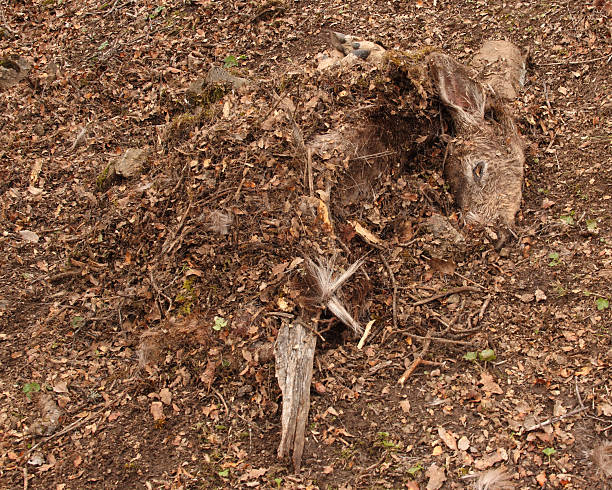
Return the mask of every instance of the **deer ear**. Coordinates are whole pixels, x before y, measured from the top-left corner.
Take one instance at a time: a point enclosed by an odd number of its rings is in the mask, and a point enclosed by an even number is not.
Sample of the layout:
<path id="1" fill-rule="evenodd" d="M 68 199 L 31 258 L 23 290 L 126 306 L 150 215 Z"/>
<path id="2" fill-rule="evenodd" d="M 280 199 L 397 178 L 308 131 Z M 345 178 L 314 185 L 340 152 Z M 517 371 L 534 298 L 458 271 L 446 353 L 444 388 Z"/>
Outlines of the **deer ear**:
<path id="1" fill-rule="evenodd" d="M 433 80 L 443 103 L 460 114 L 465 113 L 478 120 L 484 119 L 484 113 L 486 97 L 480 84 L 472 79 L 465 67 L 448 56 L 440 53 L 434 53 L 430 58 L 430 68 L 433 76 Z"/>

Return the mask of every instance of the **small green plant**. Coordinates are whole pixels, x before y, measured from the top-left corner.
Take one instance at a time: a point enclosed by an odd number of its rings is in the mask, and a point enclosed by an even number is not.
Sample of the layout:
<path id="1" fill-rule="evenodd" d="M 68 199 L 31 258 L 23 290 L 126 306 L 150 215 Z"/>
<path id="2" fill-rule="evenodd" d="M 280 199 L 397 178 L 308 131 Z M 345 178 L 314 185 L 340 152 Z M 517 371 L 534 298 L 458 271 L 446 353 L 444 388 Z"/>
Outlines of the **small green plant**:
<path id="1" fill-rule="evenodd" d="M 396 448 L 397 444 L 390 440 L 389 437 L 389 433 L 387 432 L 378 432 L 377 435 L 379 440 L 377 444 L 375 445 L 379 445 L 386 448 Z"/>
<path id="2" fill-rule="evenodd" d="M 597 308 L 599 311 L 603 311 L 609 308 L 609 302 L 607 298 L 597 298 L 596 301 Z"/>
<path id="3" fill-rule="evenodd" d="M 468 361 L 473 362 L 477 361 L 478 357 L 478 353 L 475 351 L 471 351 L 464 354 L 463 359 Z"/>
<path id="4" fill-rule="evenodd" d="M 556 453 L 556 450 L 553 448 L 549 447 L 542 450 L 542 452 L 549 458 Z"/>
<path id="5" fill-rule="evenodd" d="M 190 314 L 192 310 L 193 306 L 197 299 L 197 296 L 193 286 L 193 279 L 186 279 L 183 283 L 182 287 L 175 299 L 176 303 L 180 304 L 179 312 L 181 315 L 186 316 Z"/>
<path id="6" fill-rule="evenodd" d="M 108 184 L 107 179 L 112 173 L 113 162 L 107 164 L 103 171 L 97 176 L 96 183 L 96 187 L 98 191 L 103 191 Z"/>
<path id="7" fill-rule="evenodd" d="M 228 55 L 224 60 L 224 68 L 228 68 L 233 67 L 238 65 L 238 61 L 236 57 L 232 55 Z"/>
<path id="8" fill-rule="evenodd" d="M 554 284 L 555 291 L 558 296 L 560 297 L 564 296 L 568 293 L 568 289 L 564 286 L 562 285 L 560 281 L 556 281 Z"/>
<path id="9" fill-rule="evenodd" d="M 214 324 L 212 328 L 216 331 L 219 331 L 227 326 L 228 322 L 227 320 L 221 317 L 215 316 L 214 319 Z"/>
<path id="10" fill-rule="evenodd" d="M 424 470 L 424 468 L 421 463 L 418 463 L 414 466 L 410 467 L 407 471 L 410 475 L 414 477 L 416 474 L 423 470 Z"/>
<path id="11" fill-rule="evenodd" d="M 71 320 L 71 325 L 73 329 L 78 329 L 82 327 L 85 322 L 85 320 L 83 317 L 79 316 L 74 316 Z"/>
<path id="12" fill-rule="evenodd" d="M 240 60 L 242 60 L 246 59 L 246 55 L 241 55 L 237 57 L 233 55 L 228 55 L 224 60 L 224 68 L 229 68 L 233 67 L 238 66 Z"/>
<path id="13" fill-rule="evenodd" d="M 550 254 L 549 252 L 548 258 L 550 259 L 549 266 L 552 267 L 558 266 L 560 263 L 559 253 L 555 252 L 551 252 Z"/>
<path id="14" fill-rule="evenodd" d="M 226 469 L 219 471 L 218 474 L 220 477 L 225 478 L 229 476 L 229 468 L 226 468 Z"/>
<path id="15" fill-rule="evenodd" d="M 586 222 L 587 230 L 592 233 L 596 231 L 597 231 L 598 226 L 597 225 L 597 221 L 594 219 L 587 219 Z"/>
<path id="16" fill-rule="evenodd" d="M 157 6 L 151 14 L 149 14 L 149 19 L 151 20 L 159 16 L 165 9 L 165 7 L 163 6 Z"/>
<path id="17" fill-rule="evenodd" d="M 109 43 L 108 41 L 105 41 L 99 45 L 97 49 L 98 51 L 102 51 L 103 50 L 107 47 L 108 47 Z"/>
<path id="18" fill-rule="evenodd" d="M 574 220 L 573 215 L 574 213 L 573 212 L 568 215 L 560 216 L 560 220 L 569 226 L 574 225 Z"/>
<path id="19" fill-rule="evenodd" d="M 32 395 L 32 393 L 36 393 L 40 391 L 41 387 L 39 383 L 33 382 L 29 382 L 31 383 L 27 383 L 23 386 L 22 390 L 26 396 L 30 399 Z"/>
<path id="20" fill-rule="evenodd" d="M 469 361 L 473 362 L 480 361 L 493 361 L 497 358 L 493 349 L 485 349 L 478 352 L 474 351 L 468 352 L 463 356 L 463 359 Z"/>
<path id="21" fill-rule="evenodd" d="M 497 358 L 493 349 L 485 349 L 481 351 L 478 353 L 479 360 L 484 361 L 493 361 Z"/>

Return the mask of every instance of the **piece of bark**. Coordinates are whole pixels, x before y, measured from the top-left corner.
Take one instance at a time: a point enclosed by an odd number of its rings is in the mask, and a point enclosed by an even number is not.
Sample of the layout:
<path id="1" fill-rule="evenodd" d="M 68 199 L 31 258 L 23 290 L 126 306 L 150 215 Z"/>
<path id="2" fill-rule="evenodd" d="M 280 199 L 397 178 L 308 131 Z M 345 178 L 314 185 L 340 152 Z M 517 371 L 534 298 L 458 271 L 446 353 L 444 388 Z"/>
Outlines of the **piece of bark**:
<path id="1" fill-rule="evenodd" d="M 290 325 L 283 325 L 278 335 L 275 346 L 276 368 L 276 374 L 283 396 L 281 420 L 282 424 L 281 441 L 278 448 L 278 458 L 285 458 L 292 450 L 292 459 L 295 471 L 299 472 L 304 445 L 304 434 L 310 406 L 310 388 L 312 377 L 314 355 L 316 343 L 316 337 L 314 333 L 296 321 Z"/>

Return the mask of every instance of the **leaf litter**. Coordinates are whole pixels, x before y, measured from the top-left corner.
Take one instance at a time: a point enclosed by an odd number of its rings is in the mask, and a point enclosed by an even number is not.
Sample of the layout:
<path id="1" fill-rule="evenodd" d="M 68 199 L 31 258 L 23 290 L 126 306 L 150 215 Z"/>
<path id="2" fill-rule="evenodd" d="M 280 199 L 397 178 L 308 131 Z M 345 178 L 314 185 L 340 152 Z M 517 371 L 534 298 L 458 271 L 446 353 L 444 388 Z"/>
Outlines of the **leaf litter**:
<path id="1" fill-rule="evenodd" d="M 163 5 L 67 1 L 4 5 L 0 43 L 2 62 L 2 270 L 0 278 L 2 377 L 0 479 L 7 488 L 153 487 L 308 486 L 463 488 L 475 481 L 476 488 L 536 487 L 603 488 L 609 480 L 610 400 L 610 235 L 609 94 L 610 33 L 608 3 L 580 4 L 522 2 L 518 5 L 424 2 L 407 5 L 321 2 L 167 2 Z M 337 149 L 326 147 L 311 157 L 311 187 L 305 143 L 354 114 L 354 102 L 373 104 L 365 72 L 345 79 L 320 78 L 314 57 L 327 47 L 327 29 L 341 29 L 391 48 L 417 50 L 434 45 L 464 62 L 486 38 L 508 38 L 532 51 L 526 88 L 515 103 L 519 126 L 529 143 L 518 237 L 507 249 L 497 250 L 492 235 L 462 228 L 441 177 L 443 151 L 420 133 L 412 135 L 422 152 L 392 161 L 382 170 L 364 164 L 343 181 L 344 163 Z M 377 321 L 364 349 L 330 314 L 315 356 L 313 392 L 302 471 L 298 476 L 275 454 L 280 438 L 279 388 L 274 377 L 273 344 L 281 325 L 299 313 L 306 257 L 328 257 L 335 252 L 338 272 L 365 256 L 364 264 L 342 288 L 345 312 L 359 322 Z M 231 78 L 193 86 L 212 66 L 225 67 Z M 147 157 L 126 165 L 111 179 L 112 170 L 131 150 L 148 148 Z M 462 360 L 467 351 L 494 351 L 494 359 Z M 398 386 L 397 380 L 416 358 L 424 361 Z M 483 292 L 445 294 L 450 289 L 468 286 Z M 371 249 L 381 246 L 388 268 Z"/>

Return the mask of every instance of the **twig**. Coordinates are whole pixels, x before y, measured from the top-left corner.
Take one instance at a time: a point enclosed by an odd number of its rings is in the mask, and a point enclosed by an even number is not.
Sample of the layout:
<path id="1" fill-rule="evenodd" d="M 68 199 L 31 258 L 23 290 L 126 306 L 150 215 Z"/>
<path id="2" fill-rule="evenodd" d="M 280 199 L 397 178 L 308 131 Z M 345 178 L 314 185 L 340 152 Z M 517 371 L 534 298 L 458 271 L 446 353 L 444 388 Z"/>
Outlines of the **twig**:
<path id="1" fill-rule="evenodd" d="M 554 132 L 551 137 L 551 139 L 548 146 L 547 147 L 544 151 L 545 153 L 549 153 L 554 143 L 556 138 L 556 134 Z M 552 134 L 552 131 L 551 132 Z M 554 151 L 553 152 L 554 154 Z"/>
<path id="2" fill-rule="evenodd" d="M 423 359 L 427 352 L 431 343 L 431 330 L 432 329 L 428 330 L 423 348 L 412 363 L 406 370 L 398 380 L 398 384 L 403 386 L 408 377 L 417 369 L 419 365 L 423 364 L 432 365 L 431 362 L 433 361 L 425 361 Z M 438 362 L 436 365 L 440 365 Z"/>
<path id="3" fill-rule="evenodd" d="M 243 176 L 241 181 L 234 195 L 234 202 L 238 202 L 240 195 L 240 193 L 246 180 L 246 176 L 248 172 L 249 168 L 245 167 L 243 171 Z"/>
<path id="4" fill-rule="evenodd" d="M 295 315 L 293 314 L 283 312 L 275 311 L 272 311 L 265 313 L 265 316 L 271 316 L 280 317 L 284 318 L 291 319 L 295 318 Z"/>
<path id="5" fill-rule="evenodd" d="M 215 388 L 213 386 L 213 390 L 219 399 L 220 399 L 224 406 L 226 413 L 226 417 L 229 417 L 230 413 L 230 409 L 229 409 L 227 404 L 224 398 L 220 392 Z"/>
<path id="6" fill-rule="evenodd" d="M 608 61 L 605 62 L 608 63 L 612 55 L 605 55 L 603 56 L 587 60 L 566 61 L 546 63 L 540 63 L 535 66 L 548 66 L 567 65 L 571 65 L 586 64 L 602 60 L 608 58 Z"/>
<path id="7" fill-rule="evenodd" d="M 559 421 L 569 417 L 577 414 L 583 411 L 587 410 L 587 407 L 583 406 L 575 409 L 567 413 L 557 417 L 553 417 L 531 427 L 525 428 L 526 432 L 530 432 Z"/>
<path id="8" fill-rule="evenodd" d="M 578 387 L 578 379 L 579 378 L 575 377 L 575 388 L 576 396 L 578 400 L 580 406 L 582 407 L 584 406 Z"/>
<path id="9" fill-rule="evenodd" d="M 478 316 L 474 315 L 475 316 L 473 320 L 473 327 L 476 327 L 480 321 L 481 321 L 488 306 L 490 302 L 492 297 L 491 294 L 488 294 L 483 303 L 477 315 Z"/>
<path id="10" fill-rule="evenodd" d="M 116 9 L 120 9 L 131 3 L 131 0 L 128 1 L 118 6 L 117 5 L 119 2 L 119 0 L 116 0 L 110 10 L 103 14 L 103 17 L 106 17 L 113 13 Z"/>
<path id="11" fill-rule="evenodd" d="M 479 288 L 483 290 L 486 290 L 486 287 L 483 286 L 478 283 L 459 273 L 455 271 L 454 274 L 455 275 L 460 278 L 465 280 L 473 284 Z"/>
<path id="12" fill-rule="evenodd" d="M 454 294 L 464 292 L 479 292 L 479 289 L 471 286 L 463 286 L 455 288 L 449 290 L 412 303 L 413 306 L 423 305 L 428 303 L 445 297 Z"/>
<path id="13" fill-rule="evenodd" d="M 309 192 L 309 196 L 312 197 L 314 196 L 314 186 L 312 166 L 312 149 L 309 147 L 307 150 L 306 171 L 307 175 Z"/>
<path id="14" fill-rule="evenodd" d="M 91 413 L 85 417 L 70 424 L 66 427 L 60 431 L 55 433 L 40 441 L 34 445 L 26 452 L 24 457 L 27 459 L 33 451 L 39 447 L 47 442 L 63 435 L 81 426 L 86 422 L 92 417 L 93 413 Z"/>
<path id="15" fill-rule="evenodd" d="M 357 349 L 361 350 L 367 339 L 371 330 L 372 325 L 374 324 L 375 320 L 372 320 L 367 323 L 365 327 L 364 332 L 358 344 Z"/>
<path id="16" fill-rule="evenodd" d="M 464 336 L 481 331 L 481 328 L 471 328 L 469 329 L 451 329 L 452 333 L 457 336 Z"/>
<path id="17" fill-rule="evenodd" d="M 153 277 L 152 271 L 150 269 L 149 274 L 149 279 L 152 286 L 155 290 L 157 294 L 157 302 L 160 313 L 166 315 L 166 313 L 170 311 L 173 303 L 172 299 L 165 294 L 159 287 L 155 281 Z M 164 313 L 161 302 L 159 298 L 161 295 L 168 300 L 169 304 L 168 309 Z"/>
<path id="18" fill-rule="evenodd" d="M 182 235 L 178 233 L 183 230 L 183 226 L 186 219 L 192 207 L 192 203 L 190 202 L 187 207 L 187 208 L 181 217 L 180 221 L 177 227 L 170 237 L 169 236 L 162 247 L 161 255 L 169 255 L 180 239 Z M 169 245 L 170 240 L 174 240 Z"/>
<path id="19" fill-rule="evenodd" d="M 179 188 L 182 184 L 185 179 L 186 172 L 189 167 L 189 161 L 183 167 L 181 171 L 181 175 L 173 189 L 170 192 L 165 200 L 165 205 L 163 210 L 160 214 L 160 216 L 164 216 L 167 210 L 170 205 L 171 197 L 176 196 Z M 215 198 L 221 195 L 222 191 L 218 191 L 217 195 L 210 196 Z M 231 191 L 231 189 L 227 189 L 227 191 Z"/>
<path id="20" fill-rule="evenodd" d="M 296 318 L 295 322 L 299 323 L 301 326 L 308 330 L 315 335 L 319 337 L 319 338 L 324 344 L 325 340 L 325 339 L 318 330 L 317 328 L 314 328 L 300 318 Z M 320 317 L 321 313 L 322 312 L 318 311 L 312 320 L 317 326 L 320 322 Z"/>
<path id="21" fill-rule="evenodd" d="M 281 91 L 281 95 L 276 94 L 275 90 L 274 92 L 273 90 L 273 95 L 275 96 L 277 100 L 276 101 L 266 114 L 261 118 L 259 120 L 255 125 L 255 126 L 259 126 L 266 120 L 267 120 L 271 113 L 275 110 L 285 97 Z"/>
<path id="22" fill-rule="evenodd" d="M 448 143 L 445 148 L 445 151 L 442 164 L 442 171 L 444 174 L 445 168 L 445 166 L 447 159 L 450 145 Z M 440 118 L 442 114 L 442 111 L 440 111 Z"/>
<path id="23" fill-rule="evenodd" d="M 545 97 L 546 104 L 548 109 L 551 116 L 553 115 L 553 113 L 550 102 L 548 93 L 548 89 L 546 84 L 544 81 L 543 85 Z"/>
<path id="24" fill-rule="evenodd" d="M 51 283 L 59 281 L 63 279 L 72 277 L 80 275 L 82 271 L 80 270 L 68 270 L 70 271 L 66 271 L 50 276 L 48 276 L 47 279 Z"/>
<path id="25" fill-rule="evenodd" d="M 4 8 L 0 8 L 0 17 L 2 21 L 2 27 L 10 34 L 14 37 L 17 37 L 17 32 L 13 30 L 10 28 L 6 19 Z"/>
<path id="26" fill-rule="evenodd" d="M 393 326 L 394 330 L 397 330 L 398 325 L 397 320 L 397 284 L 392 270 L 387 260 L 384 256 L 382 251 L 379 251 L 379 255 L 385 266 L 388 272 L 391 283 L 393 289 L 392 304 Z"/>
<path id="27" fill-rule="evenodd" d="M 352 161 L 357 160 L 366 160 L 374 158 L 379 158 L 384 156 L 388 156 L 397 153 L 396 151 L 392 150 L 388 150 L 380 152 L 366 155 L 354 157 L 351 158 Z"/>

